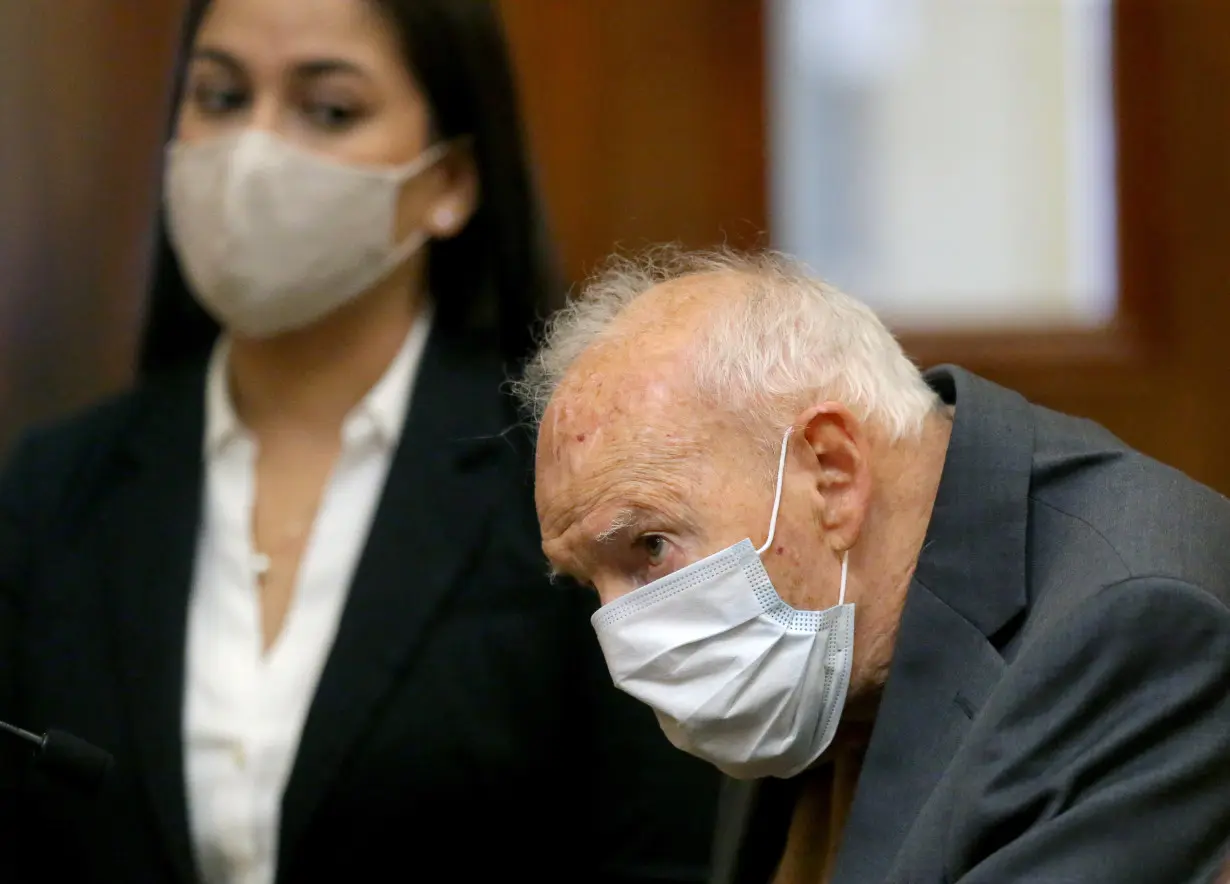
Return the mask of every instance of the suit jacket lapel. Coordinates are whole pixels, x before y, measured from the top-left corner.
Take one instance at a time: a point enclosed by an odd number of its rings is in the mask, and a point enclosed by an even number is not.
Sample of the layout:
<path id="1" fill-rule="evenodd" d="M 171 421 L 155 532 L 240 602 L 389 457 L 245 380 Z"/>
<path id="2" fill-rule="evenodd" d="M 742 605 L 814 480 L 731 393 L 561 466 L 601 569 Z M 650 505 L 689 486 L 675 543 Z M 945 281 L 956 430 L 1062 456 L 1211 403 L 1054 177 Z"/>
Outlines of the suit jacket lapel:
<path id="1" fill-rule="evenodd" d="M 975 710 L 981 706 L 999 678 L 1004 663 L 983 635 L 922 585 L 912 586 L 901 623 L 901 636 L 844 833 L 833 879 L 840 884 L 883 881 L 916 816 L 939 780 L 966 733 Z"/>
<path id="2" fill-rule="evenodd" d="M 119 674 L 137 749 L 137 776 L 145 785 L 177 876 L 183 883 L 196 881 L 187 821 L 182 739 L 182 706 L 187 605 L 195 558 L 202 488 L 203 375 L 192 374 L 137 395 L 132 428 L 116 453 L 113 492 L 106 497 L 96 520 L 104 589 L 109 594 Z"/>
<path id="3" fill-rule="evenodd" d="M 838 857 L 834 880 L 839 884 L 883 881 L 913 822 L 954 755 L 972 719 L 1000 678 L 1004 664 L 991 639 L 1026 607 L 1025 570 L 1028 500 L 1033 448 L 1033 419 L 1025 399 L 960 370 L 945 366 L 929 373 L 928 379 L 946 401 L 957 405 L 947 458 L 927 536 L 904 607 L 890 671 Z"/>
<path id="4" fill-rule="evenodd" d="M 502 436 L 512 418 L 499 391 L 502 375 L 498 363 L 468 352 L 438 333 L 430 339 L 420 367 L 407 420 L 371 530 L 357 568 L 339 630 L 310 709 L 283 804 L 280 866 L 285 867 L 347 753 L 366 727 L 384 697 L 408 665 L 481 538 L 496 494 L 489 470 L 502 454 L 507 456 L 509 443 Z"/>

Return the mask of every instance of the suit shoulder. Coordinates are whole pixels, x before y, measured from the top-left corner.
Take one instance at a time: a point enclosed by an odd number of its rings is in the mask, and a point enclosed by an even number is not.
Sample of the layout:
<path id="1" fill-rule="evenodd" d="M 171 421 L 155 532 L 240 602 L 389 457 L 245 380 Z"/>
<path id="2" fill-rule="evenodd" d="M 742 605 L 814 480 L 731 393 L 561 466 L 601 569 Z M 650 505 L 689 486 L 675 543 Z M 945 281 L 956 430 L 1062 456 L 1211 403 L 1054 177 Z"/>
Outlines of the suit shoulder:
<path id="1" fill-rule="evenodd" d="M 1230 595 L 1230 546 L 1223 541 L 1230 533 L 1230 500 L 1178 471 L 1126 445 L 1096 423 L 1037 408 L 1030 496 L 1033 507 L 1034 548 L 1043 557 L 1064 557 L 1064 550 L 1082 549 L 1087 562 L 1103 554 L 1108 562 L 1107 575 L 1119 580 L 1130 577 L 1168 577 L 1208 588 L 1225 599 Z"/>
<path id="2" fill-rule="evenodd" d="M 28 483 L 34 479 L 45 481 L 61 477 L 66 480 L 84 463 L 111 446 L 133 414 L 139 396 L 134 390 L 114 395 L 68 415 L 35 424 L 22 432 L 7 457 L 4 469 L 6 483 L 17 474 Z"/>
<path id="3" fill-rule="evenodd" d="M 37 456 L 41 459 L 62 459 L 66 455 L 93 447 L 114 437 L 132 414 L 140 395 L 136 390 L 131 390 L 115 394 L 65 415 L 33 424 L 19 435 L 13 455 Z"/>
<path id="4" fill-rule="evenodd" d="M 1105 639 L 1120 637 L 1130 641 L 1143 637 L 1150 643 L 1165 641 L 1179 645 L 1175 651 L 1204 659 L 1216 643 L 1225 647 L 1226 653 L 1215 655 L 1220 665 L 1230 667 L 1230 608 L 1207 587 L 1187 580 L 1165 576 L 1133 576 L 1106 586 L 1086 600 L 1073 622 L 1093 624 L 1106 633 Z M 1184 641 L 1175 642 L 1175 637 L 1186 637 Z"/>
<path id="5" fill-rule="evenodd" d="M 149 383 L 115 394 L 67 415 L 36 424 L 22 432 L 6 457 L 0 479 L 0 493 L 8 504 L 19 498 L 23 506 L 46 512 L 56 507 L 70 491 L 89 488 L 105 469 L 141 415 L 156 412 L 170 401 L 192 394 L 191 379 L 176 376 Z"/>

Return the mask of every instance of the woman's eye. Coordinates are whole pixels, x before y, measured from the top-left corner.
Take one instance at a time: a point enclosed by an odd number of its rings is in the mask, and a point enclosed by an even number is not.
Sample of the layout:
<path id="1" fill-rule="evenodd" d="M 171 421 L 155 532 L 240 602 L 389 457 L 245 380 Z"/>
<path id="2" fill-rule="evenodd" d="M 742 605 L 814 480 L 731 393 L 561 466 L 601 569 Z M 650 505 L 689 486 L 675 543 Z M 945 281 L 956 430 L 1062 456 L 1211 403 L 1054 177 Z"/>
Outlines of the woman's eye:
<path id="1" fill-rule="evenodd" d="M 314 103 L 306 105 L 305 112 L 315 125 L 321 128 L 334 130 L 344 128 L 352 124 L 359 114 L 353 107 L 332 103 Z"/>
<path id="2" fill-rule="evenodd" d="M 202 114 L 209 116 L 213 116 L 225 114 L 241 108 L 246 102 L 246 96 L 241 90 L 232 88 L 218 88 L 202 84 L 194 88 L 192 92 L 193 103 Z"/>

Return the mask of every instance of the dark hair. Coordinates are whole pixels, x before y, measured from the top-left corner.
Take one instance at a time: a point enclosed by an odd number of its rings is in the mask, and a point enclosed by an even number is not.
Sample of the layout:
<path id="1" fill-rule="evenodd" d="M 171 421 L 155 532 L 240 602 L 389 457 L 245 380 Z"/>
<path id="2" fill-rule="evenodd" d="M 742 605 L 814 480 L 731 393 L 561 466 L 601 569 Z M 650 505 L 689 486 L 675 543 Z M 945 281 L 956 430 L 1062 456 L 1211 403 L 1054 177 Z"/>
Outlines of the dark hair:
<path id="1" fill-rule="evenodd" d="M 536 191 L 523 131 L 510 55 L 495 0 L 366 0 L 376 4 L 400 32 L 406 62 L 428 100 L 437 138 L 469 137 L 479 180 L 480 202 L 472 219 L 457 236 L 430 244 L 427 287 L 434 297 L 435 321 L 441 329 L 493 343 L 507 362 L 519 366 L 530 350 L 537 325 L 562 292 Z M 165 222 L 160 214 L 157 246 L 138 364 L 141 376 L 204 362 L 220 328 L 191 297 L 165 233 Z M 186 15 L 172 107 L 172 120 L 178 106 L 191 45 L 211 0 L 192 0 Z"/>

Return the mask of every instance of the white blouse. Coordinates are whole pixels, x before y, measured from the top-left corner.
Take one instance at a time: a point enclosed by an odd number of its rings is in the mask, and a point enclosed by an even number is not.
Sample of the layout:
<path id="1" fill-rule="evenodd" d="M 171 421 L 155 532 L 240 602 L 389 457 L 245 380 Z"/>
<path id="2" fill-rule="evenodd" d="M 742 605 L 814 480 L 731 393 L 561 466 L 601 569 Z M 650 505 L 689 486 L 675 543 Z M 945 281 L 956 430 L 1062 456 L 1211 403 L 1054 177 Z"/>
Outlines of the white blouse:
<path id="1" fill-rule="evenodd" d="M 207 377 L 204 449 L 206 488 L 188 622 L 183 720 L 188 814 L 198 868 L 206 884 L 274 884 L 281 803 L 314 692 L 337 631 L 351 582 L 403 427 L 410 395 L 428 333 L 429 317 L 419 318 L 387 372 L 343 422 L 341 453 L 326 488 L 300 562 L 293 598 L 279 637 L 267 654 L 263 650 L 257 578 L 262 567 L 251 542 L 256 442 L 239 423 L 230 399 L 226 373 L 228 347 L 224 340 L 214 349 Z"/>

